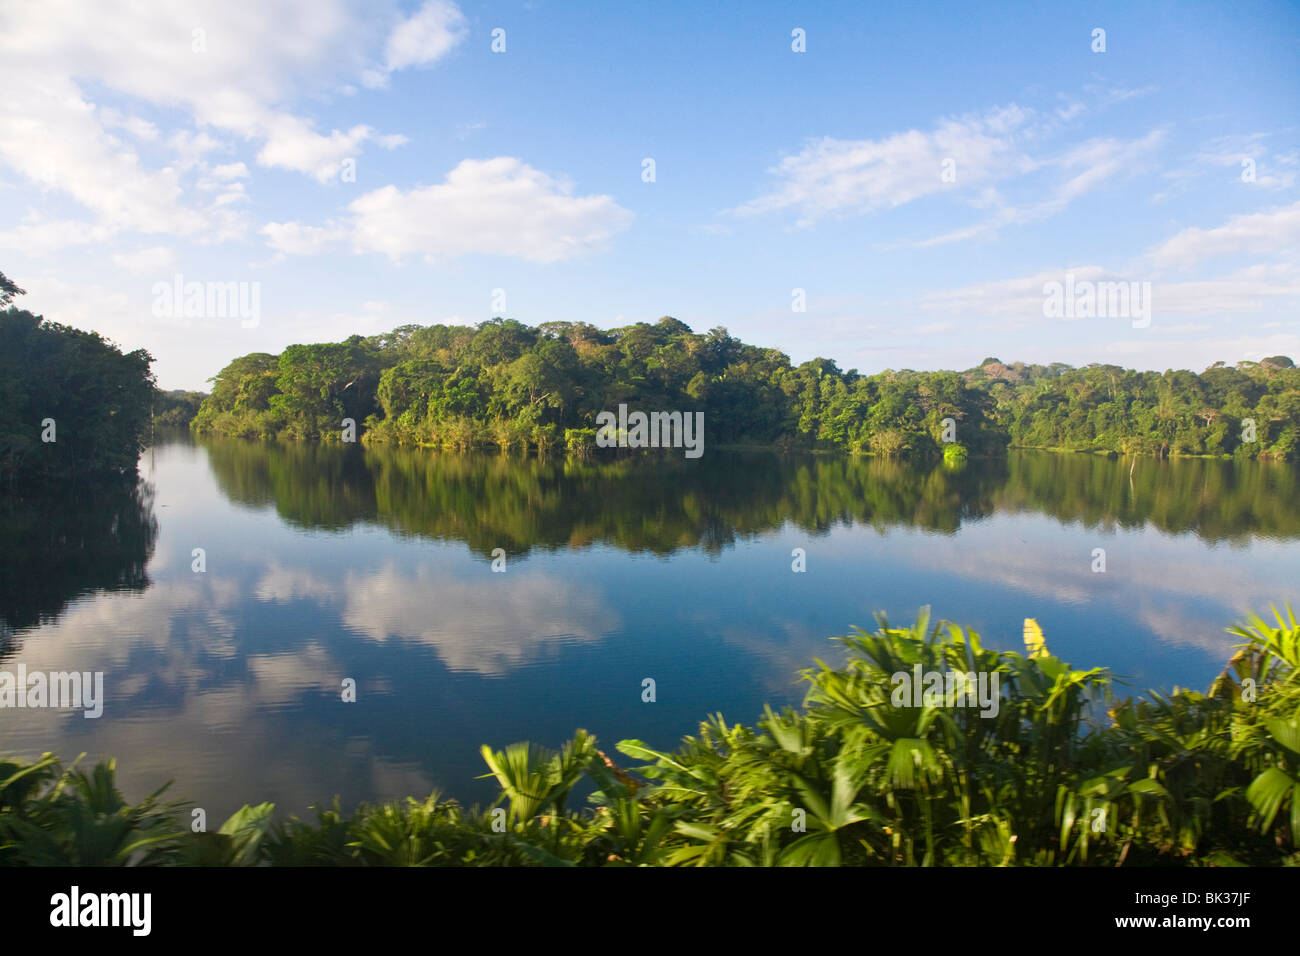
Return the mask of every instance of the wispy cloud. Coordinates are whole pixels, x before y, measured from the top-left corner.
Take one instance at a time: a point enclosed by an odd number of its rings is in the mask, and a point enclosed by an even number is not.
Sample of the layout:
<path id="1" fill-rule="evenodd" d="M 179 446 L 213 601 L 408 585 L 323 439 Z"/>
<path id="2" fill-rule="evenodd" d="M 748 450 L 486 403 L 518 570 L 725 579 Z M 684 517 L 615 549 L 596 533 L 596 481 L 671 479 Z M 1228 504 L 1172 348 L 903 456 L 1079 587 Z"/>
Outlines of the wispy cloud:
<path id="1" fill-rule="evenodd" d="M 771 190 L 730 211 L 734 217 L 749 218 L 787 210 L 797 214 L 796 227 L 805 229 L 824 219 L 864 215 L 946 193 L 985 214 L 979 221 L 919 240 L 901 240 L 879 245 L 883 249 L 932 247 L 989 235 L 1006 226 L 1024 224 L 1051 217 L 1110 179 L 1130 176 L 1141 170 L 1165 139 L 1165 131 L 1157 128 L 1138 138 L 1098 137 L 1055 151 L 1045 145 L 1060 130 L 1093 108 L 1066 96 L 1065 105 L 1044 113 L 1014 104 L 982 113 L 940 120 L 930 131 L 909 130 L 875 140 L 840 140 L 829 137 L 807 143 L 802 150 L 769 170 L 776 182 Z M 1092 90 L 1100 106 L 1149 91 Z M 999 185 L 1014 186 L 1018 199 L 1008 199 L 999 189 Z"/>
<path id="2" fill-rule="evenodd" d="M 1034 169 L 1034 162 L 1015 148 L 1015 133 L 1029 122 L 1033 113 L 1014 104 L 980 115 L 944 119 L 929 131 L 909 130 L 876 140 L 843 140 L 827 137 L 807 143 L 798 154 L 784 158 L 771 172 L 777 182 L 772 190 L 732 210 L 737 216 L 753 216 L 790 209 L 799 214 L 798 226 L 805 227 L 827 217 L 860 214 L 904 204 L 952 188 L 955 182 L 944 180 L 944 162 L 951 159 L 957 182 L 972 186 Z"/>
<path id="3" fill-rule="evenodd" d="M 1149 260 L 1161 268 L 1186 269 L 1208 258 L 1224 258 L 1249 254 L 1281 255 L 1296 258 L 1296 247 L 1300 242 L 1300 201 L 1266 212 L 1238 215 L 1219 227 L 1208 229 L 1188 227 L 1162 243 L 1149 253 Z"/>

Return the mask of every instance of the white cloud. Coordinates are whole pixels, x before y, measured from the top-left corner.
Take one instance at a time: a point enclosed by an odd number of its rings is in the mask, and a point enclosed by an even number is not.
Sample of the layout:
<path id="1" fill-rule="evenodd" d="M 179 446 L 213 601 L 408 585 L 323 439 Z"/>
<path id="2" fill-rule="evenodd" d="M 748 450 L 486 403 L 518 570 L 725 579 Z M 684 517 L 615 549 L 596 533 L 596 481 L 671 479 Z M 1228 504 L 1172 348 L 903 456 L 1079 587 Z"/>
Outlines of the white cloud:
<path id="1" fill-rule="evenodd" d="M 1139 139 L 1124 141 L 1107 138 L 1089 141 L 1061 156 L 1041 161 L 1042 168 L 1058 168 L 1073 175 L 1054 187 L 1047 199 L 1019 206 L 1007 204 L 996 190 L 991 189 L 969 204 L 977 208 L 991 207 L 995 210 L 991 216 L 981 222 L 920 241 L 895 243 L 886 248 L 922 248 L 951 243 L 993 233 L 1003 226 L 1024 224 L 1042 220 L 1061 212 L 1070 204 L 1110 179 L 1120 175 L 1130 175 L 1144 167 L 1146 157 L 1164 140 L 1164 131 L 1156 130 Z"/>
<path id="2" fill-rule="evenodd" d="M 257 162 L 262 165 L 283 167 L 311 175 L 321 182 L 327 182 L 337 175 L 344 160 L 356 156 L 360 144 L 373 136 L 374 130 L 364 125 L 356 125 L 345 133 L 335 130 L 327 136 L 315 132 L 310 121 L 281 113 L 268 121 L 266 143 L 257 156 Z"/>
<path id="3" fill-rule="evenodd" d="M 391 33 L 386 44 L 386 65 L 389 72 L 413 66 L 425 66 L 442 57 L 464 38 L 467 32 L 466 20 L 457 6 L 445 0 L 428 0 L 415 15 L 399 24 Z"/>
<path id="4" fill-rule="evenodd" d="M 395 261 L 412 254 L 425 256 L 431 261 L 473 254 L 510 256 L 537 262 L 555 262 L 599 250 L 633 218 L 608 195 L 574 196 L 571 187 L 510 156 L 486 160 L 465 160 L 452 170 L 441 184 L 405 191 L 390 185 L 363 195 L 348 205 L 352 218 L 348 232 L 358 252 L 381 252 Z M 292 223 L 270 223 L 261 230 L 276 250 L 294 253 L 314 252 L 345 236 L 338 226 L 315 227 Z"/>
<path id="5" fill-rule="evenodd" d="M 176 154 L 179 165 L 186 169 L 203 163 L 206 154 L 221 148 L 222 144 L 204 131 L 178 130 L 166 139 L 165 145 Z"/>
<path id="6" fill-rule="evenodd" d="M 1139 139 L 1130 141 L 1123 141 L 1110 138 L 1096 139 L 1084 144 L 1062 157 L 1057 163 L 1062 168 L 1070 171 L 1079 170 L 1059 188 L 1056 196 L 1048 204 L 1051 209 L 1062 208 L 1071 201 L 1090 191 L 1102 182 L 1119 174 L 1136 172 L 1146 158 L 1164 139 L 1164 131 L 1156 130 Z"/>
<path id="7" fill-rule="evenodd" d="M 1264 163 L 1264 170 L 1257 170 L 1256 182 L 1258 185 L 1289 189 L 1295 185 L 1297 180 L 1297 172 L 1300 172 L 1300 150 L 1294 150 L 1288 153 L 1273 153 Z"/>
<path id="8" fill-rule="evenodd" d="M 809 143 L 799 154 L 785 158 L 771 171 L 778 178 L 776 189 L 733 210 L 741 216 L 794 208 L 801 214 L 800 225 L 805 226 L 827 216 L 866 212 L 903 204 L 953 187 L 942 179 L 944 159 L 955 159 L 957 180 L 964 185 L 980 183 L 1029 170 L 1034 164 L 1014 148 L 1014 134 L 1026 124 L 1033 114 L 1013 104 L 982 115 L 945 119 L 929 132 L 911 130 L 876 140 L 838 140 L 829 136 Z"/>
<path id="9" fill-rule="evenodd" d="M 439 184 L 404 192 L 392 185 L 361 196 L 348 207 L 355 217 L 354 243 L 360 250 L 381 252 L 396 260 L 408 254 L 421 254 L 433 260 L 473 253 L 513 256 L 541 263 L 562 260 L 599 249 L 633 217 L 608 195 L 572 196 L 572 188 L 514 158 L 500 157 L 491 160 L 464 160 Z"/>
<path id="10" fill-rule="evenodd" d="M 211 175 L 219 180 L 231 180 L 239 178 L 246 178 L 250 175 L 247 167 L 242 161 L 230 164 L 215 166 L 211 171 Z"/>
<path id="11" fill-rule="evenodd" d="M 1184 158 L 1183 164 L 1162 174 L 1170 183 L 1169 187 L 1152 197 L 1152 202 L 1160 202 L 1204 184 L 1204 180 L 1211 175 L 1215 184 L 1230 183 L 1236 188 L 1265 189 L 1289 189 L 1295 186 L 1300 168 L 1300 151 L 1292 149 L 1287 153 L 1267 146 L 1268 139 L 1290 130 L 1276 132 L 1257 132 L 1249 134 L 1228 134 L 1215 137 L 1203 143 L 1195 153 Z M 1247 168 L 1251 169 L 1254 179 L 1243 179 Z"/>
<path id="12" fill-rule="evenodd" d="M 1270 307 L 1300 303 L 1300 269 L 1293 262 L 1269 265 L 1255 265 L 1221 277 L 1186 282 L 1157 282 L 1153 288 L 1153 309 L 1169 314 L 1226 316 L 1259 312 Z"/>
<path id="13" fill-rule="evenodd" d="M 1087 108 L 1084 104 L 1076 100 L 1067 98 L 1058 94 L 1060 98 L 1068 100 L 1068 105 L 1059 108 L 1055 111 L 1058 118 L 1063 122 L 1068 122 L 1078 116 L 1086 112 Z"/>
<path id="14" fill-rule="evenodd" d="M 286 109 L 301 95 L 337 92 L 343 78 L 359 75 L 383 43 L 382 22 L 390 22 L 397 6 L 389 0 L 372 5 L 355 0 L 198 0 L 182 5 L 142 5 L 129 0 L 102 0 L 91 13 L 75 0 L 45 0 L 38 4 L 5 4 L 0 12 L 0 161 L 35 183 L 73 198 L 92 214 L 96 229 L 217 238 L 241 234 L 227 207 L 239 197 L 230 191 L 209 207 L 187 202 L 184 172 L 204 164 L 206 155 L 248 139 L 259 145 L 258 161 L 326 179 L 367 140 L 380 135 L 363 123 L 341 130 L 317 131 L 314 121 Z M 177 156 L 175 163 L 150 169 L 130 143 L 113 134 L 123 129 L 138 141 L 163 141 Z M 193 128 L 162 130 L 137 114 L 137 107 L 187 114 Z M 407 57 L 432 55 L 430 46 L 420 55 L 415 34 L 403 48 Z M 392 133 L 380 139 L 387 149 L 399 143 Z M 71 242 L 79 239 L 79 230 L 63 230 Z M 58 230 L 44 229 L 44 238 L 52 241 Z M 111 107 L 93 101 L 112 97 Z M 432 45 L 436 38 L 426 31 L 424 40 Z"/>
<path id="15" fill-rule="evenodd" d="M 1149 367 L 1159 369 L 1169 368 L 1204 369 L 1219 361 L 1235 362 L 1243 360 L 1257 361 L 1265 357 L 1276 355 L 1300 356 L 1300 334 L 1290 333 L 1207 336 L 1203 334 L 1182 334 L 1180 330 L 1166 330 L 1171 334 L 1163 335 L 1157 325 L 1152 325 L 1159 338 L 1154 343 L 1143 336 L 1101 343 L 1092 350 L 1096 353 L 1094 360 L 1132 366 L 1143 362 Z"/>
<path id="16" fill-rule="evenodd" d="M 149 141 L 157 140 L 159 134 L 156 125 L 136 116 L 128 116 L 110 108 L 102 108 L 100 112 L 100 118 L 105 128 L 119 127 L 125 129 L 138 139 Z"/>
<path id="17" fill-rule="evenodd" d="M 291 254 L 310 254 L 322 251 L 324 247 L 344 239 L 347 234 L 346 230 L 334 226 L 324 227 L 315 227 L 293 222 L 282 223 L 270 222 L 261 228 L 258 233 L 267 236 L 267 244 L 279 252 Z"/>
<path id="18" fill-rule="evenodd" d="M 1105 280 L 1109 278 L 1105 270 L 1097 266 L 1075 266 L 1067 268 L 1048 270 L 1030 276 L 971 284 L 960 288 L 927 293 L 922 296 L 919 303 L 922 308 L 936 311 L 984 316 L 1034 318 L 1043 320 L 1044 285 L 1051 281 L 1063 282 L 1067 273 L 1073 275 L 1076 282 Z"/>
<path id="19" fill-rule="evenodd" d="M 126 229 L 147 233 L 192 234 L 202 228 L 203 215 L 183 202 L 179 173 L 170 167 L 154 170 L 145 169 L 136 153 L 106 131 L 95 114 L 94 105 L 84 100 L 74 84 L 65 78 L 40 77 L 0 68 L 0 84 L 6 88 L 0 99 L 0 160 L 31 180 L 68 195 L 97 216 L 99 225 L 111 231 Z M 0 48 L 0 62 L 6 57 Z"/>
<path id="20" fill-rule="evenodd" d="M 1064 281 L 1068 272 L 1076 282 L 1151 282 L 1152 333 L 1164 337 L 1204 331 L 1204 326 L 1170 325 L 1171 317 L 1205 316 L 1223 323 L 1243 315 L 1292 315 L 1300 303 L 1300 202 L 1268 212 L 1237 216 L 1215 229 L 1186 229 L 1157 246 L 1128 269 L 1110 269 L 1095 265 L 1080 265 L 924 294 L 918 301 L 920 309 L 995 318 L 1015 324 L 1037 324 L 1049 321 L 1043 316 L 1044 284 Z M 1194 343 L 1168 339 L 1160 346 L 1202 358 L 1217 355 L 1270 355 L 1297 351 L 1298 334 L 1289 331 L 1265 336 L 1212 339 L 1205 337 Z M 1159 269 L 1169 267 L 1186 268 L 1206 260 L 1242 255 L 1263 255 L 1274 261 L 1260 261 L 1226 274 L 1187 281 L 1162 280 Z M 1132 356 L 1151 349 L 1151 339 L 1141 341 L 1115 343 L 1109 348 Z"/>
<path id="21" fill-rule="evenodd" d="M 135 274 L 154 274 L 172 270 L 175 264 L 175 257 L 173 251 L 166 247 L 156 246 L 132 252 L 113 254 L 112 259 L 114 264 L 128 272 Z"/>
<path id="22" fill-rule="evenodd" d="M 1259 253 L 1285 255 L 1300 242 L 1300 201 L 1265 213 L 1237 215 L 1222 226 L 1213 229 L 1187 228 L 1161 244 L 1148 255 L 1156 266 L 1184 269 L 1207 258 Z"/>
<path id="23" fill-rule="evenodd" d="M 213 202 L 214 207 L 220 207 L 247 200 L 248 198 L 243 189 L 243 184 L 232 184 L 232 187 L 215 198 Z"/>
<path id="24" fill-rule="evenodd" d="M 972 284 L 961 288 L 925 293 L 918 302 L 923 309 L 985 317 L 1017 318 L 1030 322 L 1055 322 L 1063 320 L 1044 318 L 1044 284 L 1051 282 L 1064 283 L 1069 273 L 1077 287 L 1084 282 L 1152 282 L 1150 311 L 1157 321 L 1162 317 L 1200 315 L 1227 316 L 1260 312 L 1270 307 L 1283 306 L 1300 296 L 1300 267 L 1284 263 L 1256 265 L 1222 277 L 1183 282 L 1154 281 L 1149 274 L 1127 273 L 1092 265 L 1046 270 L 1030 276 Z"/>
<path id="25" fill-rule="evenodd" d="M 115 230 L 109 227 L 80 221 L 66 220 L 50 220 L 31 210 L 18 227 L 0 234 L 0 247 L 22 250 L 26 253 L 40 255 L 67 247 L 103 242 L 111 238 Z"/>
<path id="26" fill-rule="evenodd" d="M 799 154 L 786 158 L 772 171 L 778 180 L 773 190 L 731 211 L 738 216 L 752 216 L 791 208 L 799 213 L 798 227 L 807 227 L 823 218 L 870 213 L 945 192 L 954 192 L 973 208 L 993 210 L 984 220 L 924 240 L 894 242 L 884 248 L 927 247 L 975 238 L 1011 224 L 1022 224 L 1050 217 L 1112 177 L 1136 171 L 1165 137 L 1160 129 L 1132 141 L 1098 137 L 1055 156 L 1026 148 L 1087 110 L 1081 103 L 1073 102 L 1049 116 L 1013 104 L 983 113 L 942 120 L 929 132 L 910 130 L 876 140 L 843 141 L 828 137 L 809 143 Z M 1021 192 L 1036 190 L 1047 197 L 1014 204 L 1001 197 L 993 183 L 1012 179 Z M 1068 178 L 1050 184 L 1030 174 L 1054 171 Z M 945 183 L 945 161 L 951 174 Z"/>

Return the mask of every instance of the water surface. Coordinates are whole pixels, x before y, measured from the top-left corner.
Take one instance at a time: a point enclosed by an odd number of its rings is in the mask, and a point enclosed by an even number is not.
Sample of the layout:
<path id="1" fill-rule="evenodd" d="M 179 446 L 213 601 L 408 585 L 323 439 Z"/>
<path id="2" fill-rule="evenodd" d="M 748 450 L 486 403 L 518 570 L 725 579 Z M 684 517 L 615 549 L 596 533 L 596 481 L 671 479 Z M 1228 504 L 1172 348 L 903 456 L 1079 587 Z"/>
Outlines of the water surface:
<path id="1" fill-rule="evenodd" d="M 1223 625 L 1272 602 L 1300 602 L 1300 497 L 1295 468 L 1277 464 L 1142 460 L 1135 466 L 1091 456 L 1023 452 L 956 470 L 850 458 L 712 452 L 695 461 L 637 456 L 599 462 L 443 455 L 420 450 L 179 439 L 145 451 L 137 492 L 75 496 L 41 503 L 5 501 L 0 546 L 0 661 L 2 669 L 103 671 L 107 701 L 98 721 L 67 711 L 0 710 L 0 752 L 116 755 L 126 796 L 136 800 L 165 780 L 219 820 L 242 803 L 271 800 L 290 813 L 339 794 L 344 804 L 440 791 L 471 802 L 492 796 L 477 747 L 529 739 L 555 747 L 580 726 L 598 735 L 605 750 L 627 736 L 668 748 L 711 712 L 751 723 L 763 707 L 799 703 L 798 669 L 839 655 L 830 638 L 885 612 L 893 622 L 910 622 L 920 606 L 978 630 L 987 645 L 1019 649 L 1023 618 L 1037 617 L 1053 651 L 1077 666 L 1109 665 L 1134 687 L 1207 686 L 1233 651 Z M 356 680 L 357 703 L 340 701 L 343 679 Z M 646 676 L 656 681 L 656 702 L 641 701 Z M 791 571 L 795 548 L 806 552 L 806 573 Z M 491 571 L 495 549 L 505 553 L 505 573 Z M 205 551 L 206 571 L 193 571 L 195 548 Z M 1093 572 L 1098 547 L 1105 550 L 1106 572 Z"/>

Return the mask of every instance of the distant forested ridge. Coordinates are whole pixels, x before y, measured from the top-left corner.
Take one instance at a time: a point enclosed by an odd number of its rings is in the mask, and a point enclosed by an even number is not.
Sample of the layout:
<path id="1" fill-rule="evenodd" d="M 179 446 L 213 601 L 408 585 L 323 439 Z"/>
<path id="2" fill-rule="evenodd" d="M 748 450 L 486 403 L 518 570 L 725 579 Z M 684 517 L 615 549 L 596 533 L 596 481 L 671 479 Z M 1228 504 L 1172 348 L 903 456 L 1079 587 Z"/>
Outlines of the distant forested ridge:
<path id="1" fill-rule="evenodd" d="M 14 297 L 25 293 L 0 272 L 0 410 L 0 486 L 12 491 L 37 491 L 76 480 L 87 481 L 135 474 L 137 461 L 149 432 L 151 409 L 156 394 L 150 354 L 141 348 L 126 354 L 97 334 L 46 321 L 41 316 L 10 306 Z"/>
<path id="2" fill-rule="evenodd" d="M 555 322 L 533 327 L 499 318 L 472 327 L 410 325 L 370 338 L 355 335 L 340 343 L 289 346 L 282 354 L 254 353 L 236 359 L 220 372 L 192 424 L 196 431 L 229 436 L 340 439 L 343 419 L 352 418 L 368 440 L 466 449 L 477 446 L 585 450 L 593 444 L 597 414 L 625 403 L 633 409 L 704 411 L 708 445 L 755 444 L 896 456 L 937 454 L 945 445 L 945 419 L 951 419 L 956 445 L 973 454 L 994 454 L 1012 445 L 1155 455 L 1223 455 L 1292 459 L 1300 452 L 1300 370 L 1285 356 L 1191 371 L 1138 372 L 1111 365 L 1032 365 L 989 358 L 966 372 L 898 370 L 864 375 L 820 357 L 796 366 L 779 350 L 745 344 L 718 327 L 700 335 L 675 318 L 605 330 L 583 323 Z"/>

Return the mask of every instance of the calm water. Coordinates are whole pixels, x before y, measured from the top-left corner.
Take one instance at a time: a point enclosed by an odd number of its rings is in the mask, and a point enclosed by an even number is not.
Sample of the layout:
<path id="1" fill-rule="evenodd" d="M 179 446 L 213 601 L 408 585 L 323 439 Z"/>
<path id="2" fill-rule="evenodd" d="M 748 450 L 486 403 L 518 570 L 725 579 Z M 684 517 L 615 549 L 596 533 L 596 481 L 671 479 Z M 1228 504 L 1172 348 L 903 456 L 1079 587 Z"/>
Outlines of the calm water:
<path id="1" fill-rule="evenodd" d="M 1094 457 L 1025 453 L 951 472 L 878 461 L 711 452 L 698 460 L 638 458 L 591 464 L 394 450 L 177 440 L 145 451 L 140 493 L 34 504 L 4 502 L 0 538 L 0 669 L 103 671 L 107 701 L 98 721 L 71 711 L 0 710 L 0 753 L 117 756 L 126 796 L 137 799 L 165 780 L 219 820 L 242 803 L 269 800 L 299 815 L 314 801 L 391 798 L 438 789 L 471 802 L 491 795 L 477 747 L 529 739 L 555 746 L 580 726 L 598 735 L 607 750 L 627 736 L 670 747 L 710 712 L 751 723 L 764 704 L 796 704 L 802 696 L 796 672 L 817 657 L 839 659 L 829 637 L 872 622 L 875 611 L 907 623 L 921 606 L 980 631 L 987 645 L 1020 649 L 1023 617 L 1037 617 L 1054 652 L 1078 666 L 1109 665 L 1135 688 L 1207 685 L 1233 651 L 1222 626 L 1272 601 L 1300 603 L 1300 483 L 1292 467 L 1193 461 L 1121 463 Z M 358 702 L 340 702 L 341 680 L 357 681 Z M 645 676 L 657 682 L 657 702 L 640 700 Z M 806 549 L 807 572 L 790 570 L 794 548 Z M 505 574 L 490 570 L 496 547 L 507 553 Z M 206 573 L 192 571 L 194 548 L 205 549 Z M 1095 548 L 1105 548 L 1106 573 L 1092 572 Z"/>

